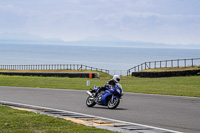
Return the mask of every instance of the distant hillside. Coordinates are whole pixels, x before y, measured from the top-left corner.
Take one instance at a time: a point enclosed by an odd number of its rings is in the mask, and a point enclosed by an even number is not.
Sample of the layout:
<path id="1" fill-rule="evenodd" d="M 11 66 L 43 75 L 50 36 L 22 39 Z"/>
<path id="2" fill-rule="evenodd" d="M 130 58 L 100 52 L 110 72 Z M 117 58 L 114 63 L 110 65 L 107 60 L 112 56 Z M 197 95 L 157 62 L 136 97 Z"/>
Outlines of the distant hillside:
<path id="1" fill-rule="evenodd" d="M 96 36 L 89 37 L 85 39 L 77 41 L 64 41 L 60 39 L 48 39 L 42 38 L 38 36 L 32 35 L 25 33 L 1 33 L 0 36 L 0 43 L 3 44 L 9 44 L 7 43 L 14 44 L 33 44 L 60 45 L 64 45 L 83 46 L 94 46 L 113 47 L 128 47 L 147 48 L 181 48 L 200 49 L 200 45 L 194 44 L 183 45 L 181 44 L 173 44 L 155 43 L 149 42 L 131 41 L 123 40 L 113 36 L 108 36 L 110 35 L 105 36 L 95 37 Z"/>
<path id="2" fill-rule="evenodd" d="M 193 49 L 200 49 L 200 45 L 194 44 L 185 45 L 179 44 L 168 44 L 160 43 L 144 42 L 128 41 L 108 41 L 104 40 L 100 41 L 88 41 L 82 40 L 80 41 L 76 41 L 66 42 L 64 43 L 69 45 L 84 46 L 99 46 L 116 47 L 129 47 L 146 48 L 183 48 L 188 49 L 186 48 Z"/>
<path id="3" fill-rule="evenodd" d="M 38 36 L 32 35 L 25 33 L 1 33 L 0 36 L 0 43 L 7 43 L 22 44 L 35 44 L 33 43 L 40 44 L 51 44 L 61 43 L 65 42 L 59 39 L 46 39 Z"/>

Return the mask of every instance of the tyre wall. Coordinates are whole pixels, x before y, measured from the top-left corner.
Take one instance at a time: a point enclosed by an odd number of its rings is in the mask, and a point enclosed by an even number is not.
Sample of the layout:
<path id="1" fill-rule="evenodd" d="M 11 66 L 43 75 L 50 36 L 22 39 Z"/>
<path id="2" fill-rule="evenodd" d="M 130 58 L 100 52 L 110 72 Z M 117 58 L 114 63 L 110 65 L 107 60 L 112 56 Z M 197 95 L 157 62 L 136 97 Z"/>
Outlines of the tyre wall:
<path id="1" fill-rule="evenodd" d="M 42 76 L 46 77 L 50 76 L 61 77 L 69 77 L 73 78 L 77 77 L 84 78 L 99 78 L 99 73 L 53 73 L 37 72 L 0 72 L 0 74 L 5 75 L 13 75 L 28 76 Z"/>
<path id="2" fill-rule="evenodd" d="M 139 77 L 148 77 L 152 78 L 163 77 L 167 77 L 182 76 L 189 76 L 200 75 L 200 70 L 188 70 L 184 71 L 178 71 L 162 72 L 132 72 L 132 76 Z"/>

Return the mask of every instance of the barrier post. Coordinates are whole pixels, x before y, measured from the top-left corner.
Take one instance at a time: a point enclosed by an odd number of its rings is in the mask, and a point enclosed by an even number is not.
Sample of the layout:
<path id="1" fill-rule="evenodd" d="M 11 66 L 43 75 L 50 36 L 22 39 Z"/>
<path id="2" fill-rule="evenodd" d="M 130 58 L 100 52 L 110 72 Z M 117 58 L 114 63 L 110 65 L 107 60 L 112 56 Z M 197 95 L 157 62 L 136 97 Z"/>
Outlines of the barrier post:
<path id="1" fill-rule="evenodd" d="M 92 73 L 89 73 L 89 78 L 92 79 Z"/>

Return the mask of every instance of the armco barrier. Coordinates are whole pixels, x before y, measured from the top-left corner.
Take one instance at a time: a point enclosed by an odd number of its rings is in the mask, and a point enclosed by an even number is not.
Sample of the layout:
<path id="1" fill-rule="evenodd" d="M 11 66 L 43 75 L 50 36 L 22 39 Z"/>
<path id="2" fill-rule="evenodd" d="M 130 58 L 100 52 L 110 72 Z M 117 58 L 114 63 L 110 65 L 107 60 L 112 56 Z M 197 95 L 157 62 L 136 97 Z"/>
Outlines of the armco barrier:
<path id="1" fill-rule="evenodd" d="M 73 77 L 88 78 L 99 78 L 99 73 L 58 73 L 48 72 L 50 73 L 44 72 L 0 72 L 0 74 L 7 75 L 13 75 L 28 76 L 51 76 L 64 77 L 68 77 L 75 78 Z"/>
<path id="2" fill-rule="evenodd" d="M 190 76 L 199 75 L 200 71 L 200 70 L 186 70 L 184 71 L 176 71 L 160 72 L 132 72 L 132 76 L 139 77 L 148 77 L 152 78 L 163 77 L 167 77 L 182 76 Z"/>

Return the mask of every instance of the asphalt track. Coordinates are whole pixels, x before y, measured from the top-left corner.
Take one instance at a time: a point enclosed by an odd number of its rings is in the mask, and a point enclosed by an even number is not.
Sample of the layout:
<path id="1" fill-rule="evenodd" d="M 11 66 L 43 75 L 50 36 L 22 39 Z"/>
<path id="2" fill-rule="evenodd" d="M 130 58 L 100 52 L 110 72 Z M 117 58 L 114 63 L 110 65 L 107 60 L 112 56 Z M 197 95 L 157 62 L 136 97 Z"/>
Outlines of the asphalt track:
<path id="1" fill-rule="evenodd" d="M 27 104 L 46 107 L 53 108 L 70 111 L 93 115 L 130 122 L 142 124 L 172 130 L 183 132 L 194 133 L 200 133 L 200 98 L 195 98 L 172 96 L 150 95 L 144 94 L 126 93 L 117 109 L 113 110 L 108 109 L 105 107 L 97 105 L 93 108 L 89 108 L 85 105 L 85 101 L 87 97 L 86 91 L 67 90 L 57 89 L 34 88 L 16 87 L 4 87 L 0 86 L 0 101 L 6 101 Z"/>

